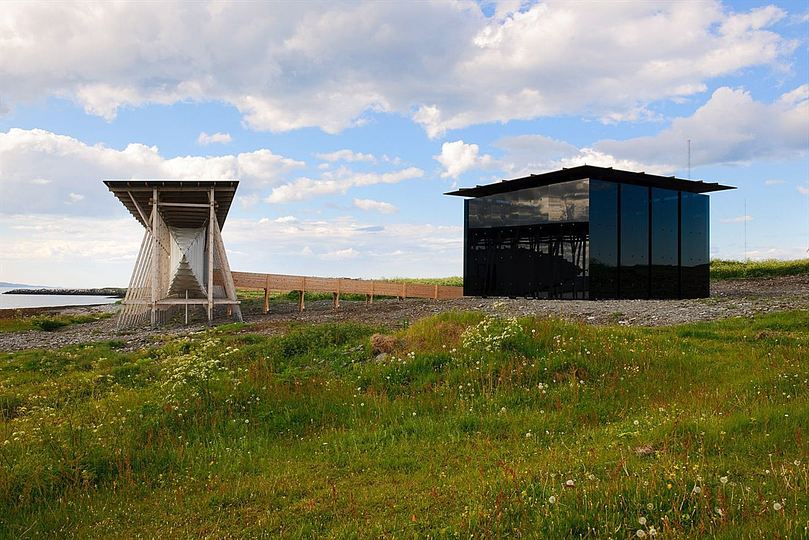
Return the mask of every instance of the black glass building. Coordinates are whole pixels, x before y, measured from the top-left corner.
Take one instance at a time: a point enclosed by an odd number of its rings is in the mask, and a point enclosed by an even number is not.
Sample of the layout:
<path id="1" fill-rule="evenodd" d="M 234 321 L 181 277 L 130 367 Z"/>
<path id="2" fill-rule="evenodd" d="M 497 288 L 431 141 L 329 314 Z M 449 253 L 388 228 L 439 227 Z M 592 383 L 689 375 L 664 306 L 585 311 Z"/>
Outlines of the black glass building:
<path id="1" fill-rule="evenodd" d="M 447 194 L 468 197 L 464 204 L 464 294 L 471 296 L 602 299 L 611 298 L 693 298 L 709 296 L 709 199 L 705 193 L 735 188 L 730 186 L 586 165 L 472 188 L 464 188 Z"/>

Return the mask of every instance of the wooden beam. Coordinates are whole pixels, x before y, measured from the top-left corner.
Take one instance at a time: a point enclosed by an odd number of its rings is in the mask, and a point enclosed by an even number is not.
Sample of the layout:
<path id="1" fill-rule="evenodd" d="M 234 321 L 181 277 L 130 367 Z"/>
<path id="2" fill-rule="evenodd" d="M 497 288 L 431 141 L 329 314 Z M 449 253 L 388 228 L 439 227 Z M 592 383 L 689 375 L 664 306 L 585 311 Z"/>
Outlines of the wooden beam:
<path id="1" fill-rule="evenodd" d="M 151 277 L 151 299 L 152 303 L 151 312 L 151 326 L 156 328 L 157 322 L 156 303 L 158 299 L 158 281 L 159 263 L 158 240 L 157 236 L 158 216 L 157 206 L 158 198 L 158 191 L 156 188 L 152 190 L 152 225 L 150 233 L 152 237 Z"/>
<path id="2" fill-rule="evenodd" d="M 219 257 L 220 265 L 220 273 L 222 274 L 223 282 L 227 297 L 232 300 L 237 301 L 236 288 L 233 279 L 230 269 L 224 244 L 221 237 L 221 233 L 216 216 L 214 214 L 214 245 Z M 244 322 L 238 302 L 234 306 L 234 308 L 228 310 L 228 316 L 235 315 L 237 322 Z"/>
<path id="3" fill-rule="evenodd" d="M 208 208 L 210 204 L 202 203 L 193 203 L 171 202 L 161 202 L 158 206 L 173 207 L 179 207 L 202 208 Z"/>
<path id="4" fill-rule="evenodd" d="M 207 293 L 208 297 L 207 308 L 207 318 L 210 325 L 213 320 L 213 259 L 213 242 L 214 228 L 216 220 L 214 202 L 215 190 L 212 186 L 209 191 L 209 206 L 210 204 L 208 227 L 208 284 Z"/>

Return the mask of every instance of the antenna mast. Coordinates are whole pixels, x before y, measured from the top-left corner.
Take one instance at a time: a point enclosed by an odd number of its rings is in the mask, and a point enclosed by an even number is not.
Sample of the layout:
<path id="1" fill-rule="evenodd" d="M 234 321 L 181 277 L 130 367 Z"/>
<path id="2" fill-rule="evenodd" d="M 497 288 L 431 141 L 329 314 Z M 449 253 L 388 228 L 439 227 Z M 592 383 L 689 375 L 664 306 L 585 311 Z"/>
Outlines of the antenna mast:
<path id="1" fill-rule="evenodd" d="M 689 138 L 687 141 L 688 171 L 688 178 L 690 181 L 691 177 L 691 141 Z"/>

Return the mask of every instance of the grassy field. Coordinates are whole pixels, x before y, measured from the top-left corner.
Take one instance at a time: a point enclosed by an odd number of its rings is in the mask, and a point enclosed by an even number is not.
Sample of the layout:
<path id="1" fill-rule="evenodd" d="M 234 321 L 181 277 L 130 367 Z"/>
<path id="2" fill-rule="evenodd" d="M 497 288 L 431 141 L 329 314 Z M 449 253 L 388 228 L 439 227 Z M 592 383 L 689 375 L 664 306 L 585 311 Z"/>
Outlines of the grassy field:
<path id="1" fill-rule="evenodd" d="M 779 260 L 750 261 L 712 260 L 710 271 L 712 279 L 766 278 L 773 277 L 809 274 L 809 259 L 783 261 Z"/>
<path id="2" fill-rule="evenodd" d="M 801 538 L 809 532 L 809 312 L 794 312 L 668 328 L 593 327 L 550 320 L 485 318 L 479 313 L 446 313 L 395 330 L 345 324 L 291 327 L 287 334 L 271 337 L 250 333 L 250 326 L 232 325 L 165 342 L 149 350 L 124 353 L 117 342 L 46 351 L 0 353 L 0 537 L 346 537 L 528 537 Z M 393 337 L 373 341 L 392 350 L 386 357 L 371 349 L 371 334 L 382 331 Z"/>

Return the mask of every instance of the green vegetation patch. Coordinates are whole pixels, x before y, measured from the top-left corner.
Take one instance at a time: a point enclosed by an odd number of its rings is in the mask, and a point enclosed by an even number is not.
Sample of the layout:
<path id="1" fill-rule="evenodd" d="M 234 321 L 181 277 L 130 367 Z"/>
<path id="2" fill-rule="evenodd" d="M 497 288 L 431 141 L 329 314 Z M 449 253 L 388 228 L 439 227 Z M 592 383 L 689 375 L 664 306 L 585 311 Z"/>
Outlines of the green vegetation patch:
<path id="1" fill-rule="evenodd" d="M 498 318 L 477 313 L 442 313 L 396 331 L 351 323 L 294 326 L 281 336 L 249 334 L 250 326 L 234 325 L 170 340 L 159 347 L 126 353 L 117 342 L 0 354 L 0 537 L 36 536 L 149 537 L 530 537 L 801 538 L 809 525 L 809 363 L 809 311 L 662 328 L 596 327 L 538 318 Z M 373 335 L 377 343 L 384 343 L 390 352 L 374 352 Z"/>
<path id="2" fill-rule="evenodd" d="M 747 261 L 715 260 L 711 261 L 710 275 L 712 279 L 768 278 L 773 277 L 809 274 L 809 259 L 783 261 L 779 260 Z"/>
<path id="3" fill-rule="evenodd" d="M 18 332 L 32 330 L 51 331 L 55 331 L 72 324 L 81 324 L 93 322 L 111 317 L 112 313 L 95 313 L 93 314 L 65 315 L 56 315 L 52 316 L 42 315 L 27 317 L 23 316 L 7 318 L 0 318 L 0 332 Z"/>

